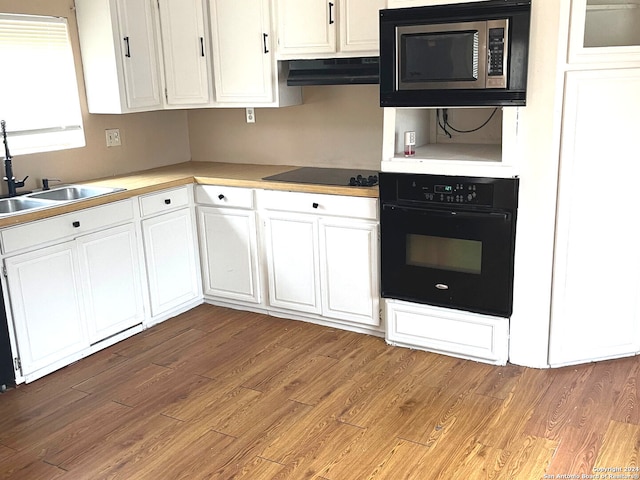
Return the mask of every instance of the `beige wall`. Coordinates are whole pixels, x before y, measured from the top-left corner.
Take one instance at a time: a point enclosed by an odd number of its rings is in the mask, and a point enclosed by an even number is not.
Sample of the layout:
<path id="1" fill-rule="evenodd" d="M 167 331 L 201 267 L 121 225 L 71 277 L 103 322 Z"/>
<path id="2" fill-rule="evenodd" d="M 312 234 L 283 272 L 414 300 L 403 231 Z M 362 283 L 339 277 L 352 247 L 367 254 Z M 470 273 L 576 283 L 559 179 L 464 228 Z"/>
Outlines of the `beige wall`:
<path id="1" fill-rule="evenodd" d="M 76 60 L 86 140 L 86 146 L 82 148 L 39 154 L 15 156 L 13 162 L 15 177 L 20 179 L 29 174 L 26 187 L 32 189 L 38 187 L 42 177 L 59 178 L 66 182 L 71 182 L 113 175 L 186 161 L 190 159 L 186 115 L 185 111 L 167 111 L 120 115 L 92 115 L 87 112 L 77 34 L 76 19 L 72 8 L 73 4 L 72 0 L 0 0 L 0 13 L 25 13 L 60 16 L 67 17 Z M 106 128 L 120 128 L 123 146 L 106 149 L 105 132 Z M 2 192 L 6 192 L 6 183 L 2 181 Z M 3 76 L 12 72 L 2 72 Z"/>
<path id="2" fill-rule="evenodd" d="M 283 164 L 287 165 L 379 169 L 381 160 L 383 112 L 379 105 L 379 89 L 377 85 L 351 85 L 347 86 L 331 86 L 303 87 L 303 105 L 274 109 L 256 109 L 256 124 L 246 124 L 244 109 L 210 109 L 192 110 L 188 112 L 190 145 L 193 160 L 250 163 Z"/>

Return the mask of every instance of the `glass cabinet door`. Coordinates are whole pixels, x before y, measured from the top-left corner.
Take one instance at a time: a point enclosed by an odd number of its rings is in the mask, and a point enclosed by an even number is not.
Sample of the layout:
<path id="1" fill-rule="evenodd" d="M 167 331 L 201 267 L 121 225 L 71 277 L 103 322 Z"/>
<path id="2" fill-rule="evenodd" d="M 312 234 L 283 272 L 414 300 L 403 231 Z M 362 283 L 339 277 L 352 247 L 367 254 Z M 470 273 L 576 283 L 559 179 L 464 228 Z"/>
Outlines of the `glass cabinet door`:
<path id="1" fill-rule="evenodd" d="M 611 63 L 616 62 L 640 61 L 640 0 L 573 0 L 569 59 L 570 63 L 595 62 Z"/>

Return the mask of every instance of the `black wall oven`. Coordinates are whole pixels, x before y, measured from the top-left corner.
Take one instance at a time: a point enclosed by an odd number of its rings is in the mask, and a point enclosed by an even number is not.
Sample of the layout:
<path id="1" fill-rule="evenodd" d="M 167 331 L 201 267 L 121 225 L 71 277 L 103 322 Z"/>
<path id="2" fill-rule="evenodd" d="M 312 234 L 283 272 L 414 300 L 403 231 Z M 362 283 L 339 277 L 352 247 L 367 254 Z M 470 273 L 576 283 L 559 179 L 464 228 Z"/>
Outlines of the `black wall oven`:
<path id="1" fill-rule="evenodd" d="M 513 280 L 513 266 L 518 190 L 518 179 L 426 175 L 382 172 L 380 176 L 381 234 L 381 295 L 385 297 L 506 317 L 512 314 Z"/>

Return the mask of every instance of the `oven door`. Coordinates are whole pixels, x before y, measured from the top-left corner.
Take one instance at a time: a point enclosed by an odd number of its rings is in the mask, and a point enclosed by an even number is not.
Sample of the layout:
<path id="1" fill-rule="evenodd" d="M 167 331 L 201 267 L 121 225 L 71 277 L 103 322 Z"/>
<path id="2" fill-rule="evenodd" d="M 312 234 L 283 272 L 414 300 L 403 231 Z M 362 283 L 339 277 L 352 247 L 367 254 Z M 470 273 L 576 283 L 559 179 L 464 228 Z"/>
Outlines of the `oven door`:
<path id="1" fill-rule="evenodd" d="M 392 298 L 506 317 L 510 316 L 512 309 L 513 256 L 515 232 L 515 221 L 511 213 L 502 211 L 495 212 L 404 207 L 385 204 L 381 213 L 381 293 L 383 297 Z"/>

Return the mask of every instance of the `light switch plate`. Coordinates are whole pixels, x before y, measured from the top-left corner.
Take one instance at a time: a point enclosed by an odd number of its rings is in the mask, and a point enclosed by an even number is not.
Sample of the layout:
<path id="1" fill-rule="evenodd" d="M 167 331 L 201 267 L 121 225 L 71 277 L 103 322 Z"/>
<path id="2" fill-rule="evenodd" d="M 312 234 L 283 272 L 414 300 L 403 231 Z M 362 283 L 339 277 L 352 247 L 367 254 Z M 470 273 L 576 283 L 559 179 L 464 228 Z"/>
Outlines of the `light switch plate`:
<path id="1" fill-rule="evenodd" d="M 111 147 L 120 146 L 121 144 L 121 139 L 119 129 L 108 129 L 104 132 L 106 132 L 106 143 L 107 147 Z"/>

